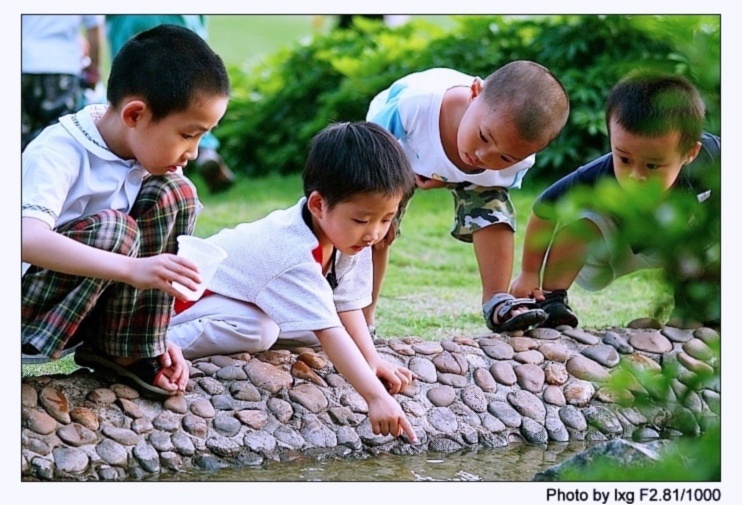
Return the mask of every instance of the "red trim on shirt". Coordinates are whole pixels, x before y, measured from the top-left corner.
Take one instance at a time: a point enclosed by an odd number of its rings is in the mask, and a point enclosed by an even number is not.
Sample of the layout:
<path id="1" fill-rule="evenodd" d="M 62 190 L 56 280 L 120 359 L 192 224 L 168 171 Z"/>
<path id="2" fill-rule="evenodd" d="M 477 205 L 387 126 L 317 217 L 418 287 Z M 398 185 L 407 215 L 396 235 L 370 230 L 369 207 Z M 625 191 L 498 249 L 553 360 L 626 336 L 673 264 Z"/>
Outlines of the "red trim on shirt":
<path id="1" fill-rule="evenodd" d="M 191 301 L 178 299 L 176 297 L 173 309 L 175 314 L 179 314 L 189 308 L 193 305 L 198 301 L 203 298 L 214 294 L 215 293 L 208 290 L 205 290 L 203 294 L 199 299 Z"/>

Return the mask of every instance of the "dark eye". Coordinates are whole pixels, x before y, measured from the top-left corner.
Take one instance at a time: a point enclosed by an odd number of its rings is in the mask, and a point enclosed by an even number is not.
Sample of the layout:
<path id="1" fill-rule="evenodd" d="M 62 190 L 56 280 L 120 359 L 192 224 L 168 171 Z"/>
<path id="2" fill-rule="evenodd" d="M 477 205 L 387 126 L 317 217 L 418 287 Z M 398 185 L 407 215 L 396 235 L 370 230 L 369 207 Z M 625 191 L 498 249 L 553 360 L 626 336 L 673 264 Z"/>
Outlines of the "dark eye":
<path id="1" fill-rule="evenodd" d="M 620 162 L 624 164 L 628 164 L 629 163 L 629 159 L 626 157 L 619 157 Z"/>
<path id="2" fill-rule="evenodd" d="M 660 168 L 660 164 L 650 163 L 645 166 L 650 170 L 655 170 L 659 168 Z"/>
<path id="3" fill-rule="evenodd" d="M 484 135 L 480 129 L 479 134 L 479 136 L 483 143 L 488 143 L 488 141 L 486 137 Z"/>

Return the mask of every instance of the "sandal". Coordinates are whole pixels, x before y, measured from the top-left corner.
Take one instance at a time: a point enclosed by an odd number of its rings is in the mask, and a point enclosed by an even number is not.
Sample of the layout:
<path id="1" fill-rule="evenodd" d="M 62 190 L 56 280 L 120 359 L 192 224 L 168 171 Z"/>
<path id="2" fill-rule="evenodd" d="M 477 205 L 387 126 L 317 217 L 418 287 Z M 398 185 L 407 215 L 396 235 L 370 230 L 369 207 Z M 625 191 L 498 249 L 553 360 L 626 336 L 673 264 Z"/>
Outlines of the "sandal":
<path id="1" fill-rule="evenodd" d="M 74 359 L 78 366 L 89 368 L 98 373 L 103 372 L 108 372 L 115 375 L 128 385 L 134 388 L 144 395 L 156 398 L 167 398 L 173 396 L 177 392 L 170 392 L 155 385 L 160 376 L 164 372 L 157 358 L 143 358 L 127 366 L 120 365 L 114 362 L 112 357 L 105 354 L 100 351 L 93 351 L 89 349 L 81 348 L 75 352 Z"/>
<path id="2" fill-rule="evenodd" d="M 533 326 L 540 324 L 547 319 L 547 315 L 545 311 L 538 307 L 537 302 L 530 298 L 516 298 L 508 293 L 497 293 L 488 300 L 483 306 L 483 315 L 487 326 L 491 331 L 496 332 L 526 330 Z M 520 307 L 526 307 L 532 309 L 505 319 L 512 310 Z"/>
<path id="3" fill-rule="evenodd" d="M 544 294 L 545 300 L 538 302 L 538 306 L 546 312 L 548 318 L 541 325 L 541 327 L 554 328 L 565 325 L 574 328 L 579 324 L 578 319 L 568 304 L 567 290 L 560 289 L 552 291 Z"/>

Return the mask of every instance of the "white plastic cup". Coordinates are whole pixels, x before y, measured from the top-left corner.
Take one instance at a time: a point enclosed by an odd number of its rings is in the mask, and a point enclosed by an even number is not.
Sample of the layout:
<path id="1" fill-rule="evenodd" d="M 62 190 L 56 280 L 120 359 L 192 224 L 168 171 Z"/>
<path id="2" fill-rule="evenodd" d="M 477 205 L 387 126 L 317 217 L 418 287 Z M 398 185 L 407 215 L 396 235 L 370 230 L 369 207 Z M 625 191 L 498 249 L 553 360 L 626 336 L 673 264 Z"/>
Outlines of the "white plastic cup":
<path id="1" fill-rule="evenodd" d="M 227 257 L 227 252 L 221 247 L 201 238 L 188 235 L 181 235 L 177 237 L 178 245 L 178 255 L 186 258 L 192 261 L 198 266 L 201 282 L 197 290 L 192 290 L 176 282 L 173 282 L 173 287 L 190 301 L 198 300 L 203 294 L 208 284 L 215 274 L 219 264 Z"/>

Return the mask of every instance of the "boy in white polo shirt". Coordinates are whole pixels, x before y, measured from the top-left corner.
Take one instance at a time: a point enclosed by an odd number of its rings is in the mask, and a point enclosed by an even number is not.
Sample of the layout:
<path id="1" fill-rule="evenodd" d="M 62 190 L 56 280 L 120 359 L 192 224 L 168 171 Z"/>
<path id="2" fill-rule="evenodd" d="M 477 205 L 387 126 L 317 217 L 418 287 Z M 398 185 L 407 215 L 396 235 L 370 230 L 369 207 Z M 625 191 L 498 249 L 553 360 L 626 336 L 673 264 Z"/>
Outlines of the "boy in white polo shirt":
<path id="1" fill-rule="evenodd" d="M 401 148 L 391 135 L 382 128 L 370 122 L 332 124 L 314 137 L 303 175 L 305 196 L 288 209 L 274 211 L 263 219 L 224 230 L 207 239 L 225 249 L 228 257 L 219 267 L 204 296 L 193 304 L 176 303 L 167 338 L 181 347 L 188 359 L 217 354 L 265 351 L 278 342 L 290 345 L 321 345 L 334 365 L 367 401 L 373 433 L 399 436 L 404 432 L 412 442 L 416 441 L 415 433 L 400 406 L 391 395 L 402 391 L 414 379 L 411 371 L 385 361 L 378 355 L 361 310 L 371 302 L 372 277 L 371 246 L 386 234 L 401 201 L 414 187 L 413 174 Z"/>

